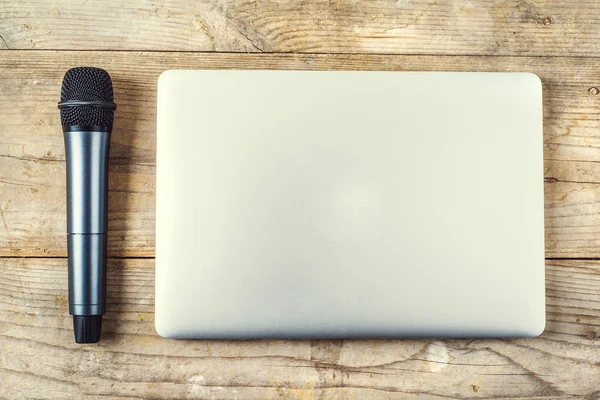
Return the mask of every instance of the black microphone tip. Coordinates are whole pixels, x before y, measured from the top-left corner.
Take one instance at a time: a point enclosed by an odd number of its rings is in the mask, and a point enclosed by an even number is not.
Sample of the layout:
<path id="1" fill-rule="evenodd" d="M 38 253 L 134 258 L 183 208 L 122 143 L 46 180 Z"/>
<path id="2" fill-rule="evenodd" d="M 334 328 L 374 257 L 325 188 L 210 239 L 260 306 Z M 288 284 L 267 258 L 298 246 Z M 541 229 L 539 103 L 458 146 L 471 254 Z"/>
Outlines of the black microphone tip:
<path id="1" fill-rule="evenodd" d="M 92 67 L 76 67 L 68 70 L 65 74 L 62 85 L 59 106 L 62 126 L 96 126 L 112 128 L 115 108 L 112 81 L 108 72 L 100 68 Z"/>
<path id="2" fill-rule="evenodd" d="M 98 343 L 100 339 L 102 323 L 102 315 L 87 315 L 83 316 L 77 315 L 73 315 L 73 324 L 76 343 L 85 344 L 94 343 Z"/>

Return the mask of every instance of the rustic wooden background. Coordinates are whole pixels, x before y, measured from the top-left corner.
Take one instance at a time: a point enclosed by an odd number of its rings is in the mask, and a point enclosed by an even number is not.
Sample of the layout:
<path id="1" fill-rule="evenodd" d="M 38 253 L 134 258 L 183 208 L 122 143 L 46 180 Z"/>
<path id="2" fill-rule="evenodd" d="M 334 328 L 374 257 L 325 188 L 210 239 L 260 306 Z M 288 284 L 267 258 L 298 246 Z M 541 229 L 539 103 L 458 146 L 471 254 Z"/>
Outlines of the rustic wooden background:
<path id="1" fill-rule="evenodd" d="M 175 399 L 440 399 L 445 398 L 600 399 L 600 3 L 593 0 L 298 0 L 109 0 L 0 0 L 0 398 Z M 517 340 L 176 341 L 159 338 L 153 328 L 155 125 L 155 83 L 160 71 L 171 68 L 351 69 L 384 70 L 529 71 L 540 75 L 544 88 L 544 113 L 547 282 L 547 329 L 540 338 Z M 103 339 L 98 345 L 75 345 L 67 306 L 64 148 L 56 106 L 63 74 L 70 66 L 93 65 L 107 69 L 113 77 L 118 107 L 112 144 L 110 189 L 109 298 Z"/>

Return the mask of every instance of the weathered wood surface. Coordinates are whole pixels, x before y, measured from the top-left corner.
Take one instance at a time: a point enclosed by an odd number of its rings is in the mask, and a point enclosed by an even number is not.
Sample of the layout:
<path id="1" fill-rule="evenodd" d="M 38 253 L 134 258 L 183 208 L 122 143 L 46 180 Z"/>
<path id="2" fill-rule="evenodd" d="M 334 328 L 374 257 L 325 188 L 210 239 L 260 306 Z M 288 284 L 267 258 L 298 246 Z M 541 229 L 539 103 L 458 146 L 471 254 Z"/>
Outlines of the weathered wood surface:
<path id="1" fill-rule="evenodd" d="M 594 88 L 600 88 L 600 3 L 595 1 L 557 0 L 401 0 L 275 1 L 259 0 L 179 1 L 17 0 L 0 2 L 0 51 L 0 68 L 0 398 L 109 398 L 296 399 L 358 399 L 527 398 L 600 400 L 600 261 L 547 261 L 547 329 L 541 338 L 520 340 L 179 341 L 162 339 L 153 331 L 154 273 L 152 259 L 114 259 L 110 261 L 108 307 L 103 340 L 97 345 L 81 346 L 73 343 L 71 321 L 67 311 L 65 216 L 64 149 L 56 107 L 63 71 L 74 65 L 95 65 L 106 68 L 113 76 L 118 108 L 112 144 L 110 192 L 110 255 L 114 257 L 150 257 L 154 256 L 155 81 L 161 71 L 171 68 L 347 69 L 384 70 L 529 71 L 540 75 L 544 86 L 546 257 L 600 258 L 600 96 Z M 233 52 L 254 54 L 180 53 L 176 51 Z M 348 54 L 257 54 L 262 53 L 353 53 Z M 33 49 L 86 51 L 20 51 Z"/>
<path id="2" fill-rule="evenodd" d="M 252 55 L 237 54 L 5 51 L 0 58 L 0 208 L 0 256 L 66 256 L 64 148 L 56 104 L 64 71 L 70 66 L 91 64 L 106 68 L 113 77 L 118 107 L 112 141 L 110 191 L 109 252 L 111 256 L 154 256 L 155 146 L 155 105 L 156 79 L 163 70 L 171 68 L 233 68 L 414 70 L 491 71 L 532 71 L 541 77 L 544 88 L 546 207 L 546 257 L 600 257 L 600 95 L 592 94 L 589 89 L 600 85 L 600 59 L 587 58 L 342 55 Z"/>
<path id="3" fill-rule="evenodd" d="M 385 399 L 497 398 L 600 399 L 600 263 L 585 261 L 549 261 L 547 268 L 547 325 L 545 333 L 538 339 L 498 340 L 354 340 L 293 341 L 271 340 L 249 341 L 168 340 L 158 337 L 153 328 L 154 282 L 153 260 L 112 260 L 109 267 L 108 308 L 103 339 L 98 345 L 74 345 L 71 321 L 67 308 L 67 284 L 66 259 L 0 259 L 0 397 L 72 398 L 113 396 L 117 398 L 290 399 Z"/>
<path id="4" fill-rule="evenodd" d="M 0 1 L 0 48 L 21 49 L 206 51 L 238 52 L 380 53 L 393 54 L 526 55 L 551 56 L 581 55 L 600 56 L 600 23 L 600 3 L 593 0 L 501 0 L 497 1 L 447 0 L 343 0 L 331 1 L 255 0 L 183 1 L 167 0 L 113 1 L 109 3 L 97 0 L 31 1 Z"/>

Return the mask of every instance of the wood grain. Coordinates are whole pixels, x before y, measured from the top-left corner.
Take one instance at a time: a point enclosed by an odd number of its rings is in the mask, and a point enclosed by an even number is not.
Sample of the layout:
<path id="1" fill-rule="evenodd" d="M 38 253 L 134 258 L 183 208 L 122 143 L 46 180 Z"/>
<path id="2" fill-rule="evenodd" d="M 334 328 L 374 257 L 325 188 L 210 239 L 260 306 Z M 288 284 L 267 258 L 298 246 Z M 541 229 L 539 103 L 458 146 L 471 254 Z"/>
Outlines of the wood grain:
<path id="1" fill-rule="evenodd" d="M 204 51 L 235 52 L 375 53 L 396 54 L 512 55 L 565 56 L 577 55 L 600 56 L 600 26 L 597 22 L 600 15 L 600 3 L 592 0 L 503 0 L 493 1 L 449 0 L 337 0 L 333 1 L 207 0 L 199 1 L 155 0 L 126 1 L 72 0 L 54 1 L 0 1 L 0 47 L 15 49 L 116 50 Z"/>
<path id="2" fill-rule="evenodd" d="M 109 265 L 108 304 L 103 340 L 97 345 L 75 345 L 72 338 L 71 318 L 67 310 L 67 269 L 65 259 L 6 259 L 0 259 L 0 387 L 0 397 L 71 398 L 119 398 L 290 399 L 373 399 L 509 398 L 599 399 L 600 392 L 600 263 L 580 261 L 550 261 L 547 267 L 547 328 L 541 338 L 514 340 L 297 340 L 293 341 L 273 340 L 247 341 L 167 340 L 158 337 L 153 328 L 154 280 L 153 260 L 111 260 Z"/>
<path id="3" fill-rule="evenodd" d="M 592 0 L 318 0 L 314 1 L 226 0 L 112 0 L 0 1 L 0 398 L 79 399 L 345 399 L 571 399 L 600 400 L 600 261 L 547 260 L 547 327 L 541 338 L 517 340 L 341 340 L 186 341 L 161 339 L 154 331 L 154 268 L 152 259 L 110 259 L 109 266 L 108 308 L 102 341 L 96 345 L 75 345 L 67 303 L 64 149 L 56 108 L 63 72 L 71 66 L 94 65 L 106 68 L 113 76 L 118 106 L 112 144 L 110 190 L 109 252 L 112 257 L 150 257 L 154 256 L 155 126 L 156 80 L 161 71 L 172 68 L 192 68 L 507 71 L 531 71 L 542 77 L 544 90 L 546 257 L 564 258 L 600 258 L 600 99 L 600 84 L 600 3 Z"/>
<path id="4" fill-rule="evenodd" d="M 600 67 L 597 59 L 520 57 L 405 56 L 357 55 L 266 55 L 171 53 L 89 52 L 52 52 L 8 51 L 0 59 L 0 188 L 0 256 L 66 256 L 64 147 L 56 106 L 63 73 L 68 67 L 76 65 L 96 65 L 106 68 L 113 77 L 118 107 L 112 141 L 110 191 L 109 252 L 111 256 L 154 256 L 155 122 L 156 80 L 161 71 L 171 68 L 359 69 L 370 70 L 527 71 L 537 73 L 542 79 L 544 88 L 546 207 L 546 257 L 600 257 L 600 96 L 589 93 L 589 87 L 600 86 Z"/>

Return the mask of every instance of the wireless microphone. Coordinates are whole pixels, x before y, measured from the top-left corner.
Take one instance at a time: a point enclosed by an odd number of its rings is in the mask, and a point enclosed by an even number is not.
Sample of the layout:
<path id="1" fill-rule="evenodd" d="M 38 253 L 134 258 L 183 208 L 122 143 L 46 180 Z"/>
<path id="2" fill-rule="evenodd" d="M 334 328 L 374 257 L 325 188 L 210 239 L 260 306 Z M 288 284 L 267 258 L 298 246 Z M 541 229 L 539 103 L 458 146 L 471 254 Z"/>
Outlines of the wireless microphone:
<path id="1" fill-rule="evenodd" d="M 108 191 L 108 168 L 110 139 L 116 106 L 113 101 L 113 90 L 111 78 L 104 69 L 90 67 L 76 67 L 68 70 L 64 77 L 61 92 L 61 99 L 58 104 L 65 143 L 67 186 L 67 230 L 69 297 L 69 312 L 72 316 L 76 343 L 97 343 L 100 338 L 102 319 L 106 306 L 106 278 Z"/>

